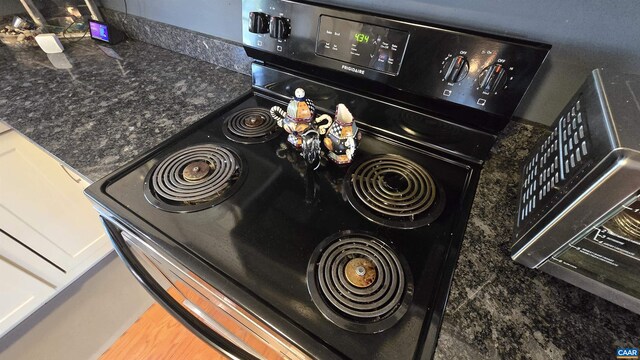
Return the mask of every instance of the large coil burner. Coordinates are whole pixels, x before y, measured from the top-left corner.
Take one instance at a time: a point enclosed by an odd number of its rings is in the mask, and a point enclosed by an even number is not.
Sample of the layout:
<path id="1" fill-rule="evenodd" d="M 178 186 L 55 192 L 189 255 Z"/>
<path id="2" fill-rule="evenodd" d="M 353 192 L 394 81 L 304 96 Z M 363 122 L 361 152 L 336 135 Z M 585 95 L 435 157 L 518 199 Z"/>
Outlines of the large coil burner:
<path id="1" fill-rule="evenodd" d="M 416 228 L 427 225 L 436 219 L 442 212 L 444 208 L 444 193 L 436 184 L 432 177 L 424 168 L 412 161 L 401 156 L 388 154 L 376 156 L 352 165 L 347 173 L 345 184 L 345 192 L 348 200 L 357 211 L 367 218 L 379 224 L 395 228 L 408 229 Z"/>
<path id="2" fill-rule="evenodd" d="M 146 199 L 155 206 L 163 210 L 175 212 L 185 212 L 196 211 L 211 207 L 223 201 L 235 192 L 241 184 L 242 167 L 240 157 L 231 149 L 216 144 L 202 144 L 183 149 L 168 156 L 150 171 L 146 177 L 144 191 Z"/>
<path id="3" fill-rule="evenodd" d="M 412 278 L 405 261 L 391 247 L 381 240 L 371 235 L 363 233 L 344 232 L 325 239 L 315 250 L 309 262 L 307 273 L 307 285 L 313 301 L 323 315 L 339 327 L 350 331 L 362 333 L 376 333 L 388 329 L 401 319 L 406 312 L 413 296 L 413 287 Z"/>
<path id="4" fill-rule="evenodd" d="M 239 111 L 229 116 L 225 121 L 222 128 L 225 136 L 229 139 L 238 143 L 249 144 L 262 143 L 270 140 L 278 136 L 281 131 L 277 125 L 276 121 L 269 113 L 269 109 L 259 108 L 248 108 Z"/>

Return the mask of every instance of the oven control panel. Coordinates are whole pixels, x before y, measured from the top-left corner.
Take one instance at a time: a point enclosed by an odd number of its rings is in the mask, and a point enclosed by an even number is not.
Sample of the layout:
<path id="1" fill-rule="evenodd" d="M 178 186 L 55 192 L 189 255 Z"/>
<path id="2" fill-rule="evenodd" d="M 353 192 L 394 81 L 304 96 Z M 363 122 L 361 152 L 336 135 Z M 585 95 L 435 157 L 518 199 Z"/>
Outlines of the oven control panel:
<path id="1" fill-rule="evenodd" d="M 315 51 L 317 55 L 324 56 L 329 58 L 346 62 L 369 69 L 378 71 L 392 75 L 398 74 L 409 36 L 409 32 L 339 18 L 331 16 L 321 15 L 320 19 Z"/>
<path id="2" fill-rule="evenodd" d="M 284 0 L 243 0 L 243 43 L 248 54 L 257 59 L 305 72 L 305 64 L 313 65 L 340 81 L 340 76 L 372 80 L 411 95 L 464 106 L 505 118 L 510 118 L 548 53 L 550 45 L 468 31 L 397 20 L 336 8 L 324 7 Z"/>

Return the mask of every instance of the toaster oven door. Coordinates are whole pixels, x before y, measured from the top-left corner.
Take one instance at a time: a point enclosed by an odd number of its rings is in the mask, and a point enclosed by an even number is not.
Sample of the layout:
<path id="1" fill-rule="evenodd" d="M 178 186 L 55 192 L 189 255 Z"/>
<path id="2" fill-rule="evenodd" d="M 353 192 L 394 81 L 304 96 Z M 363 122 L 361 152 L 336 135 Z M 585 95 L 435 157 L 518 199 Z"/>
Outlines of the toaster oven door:
<path id="1" fill-rule="evenodd" d="M 238 359 L 309 359 L 307 355 L 258 319 L 218 291 L 169 255 L 160 251 L 120 225 L 102 218 L 106 230 L 111 238 L 118 253 L 138 280 L 170 313 L 201 338 L 231 358 Z"/>
<path id="2" fill-rule="evenodd" d="M 635 196 L 629 204 L 623 206 L 605 221 L 590 231 L 586 236 L 564 248 L 543 265 L 541 269 L 631 310 L 640 313 L 640 255 L 640 200 Z"/>

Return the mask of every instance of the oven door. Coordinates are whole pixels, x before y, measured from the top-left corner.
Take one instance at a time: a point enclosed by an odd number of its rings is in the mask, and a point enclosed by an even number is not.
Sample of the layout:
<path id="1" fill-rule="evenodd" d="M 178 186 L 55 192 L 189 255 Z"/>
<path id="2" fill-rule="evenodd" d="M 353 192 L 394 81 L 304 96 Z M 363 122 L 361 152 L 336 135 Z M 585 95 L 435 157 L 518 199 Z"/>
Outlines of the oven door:
<path id="1" fill-rule="evenodd" d="M 611 212 L 606 220 L 584 230 L 586 235 L 580 237 L 559 251 L 539 268 L 544 271 L 637 313 L 640 314 L 640 278 L 638 274 L 640 270 L 640 195 L 635 194 L 621 206 Z"/>
<path id="2" fill-rule="evenodd" d="M 229 357 L 236 359 L 309 359 L 310 357 L 238 305 L 233 302 L 169 255 L 155 248 L 118 223 L 101 217 L 106 230 L 112 241 L 117 252 L 137 279 L 151 294 L 154 298 L 187 327 L 205 341 Z"/>

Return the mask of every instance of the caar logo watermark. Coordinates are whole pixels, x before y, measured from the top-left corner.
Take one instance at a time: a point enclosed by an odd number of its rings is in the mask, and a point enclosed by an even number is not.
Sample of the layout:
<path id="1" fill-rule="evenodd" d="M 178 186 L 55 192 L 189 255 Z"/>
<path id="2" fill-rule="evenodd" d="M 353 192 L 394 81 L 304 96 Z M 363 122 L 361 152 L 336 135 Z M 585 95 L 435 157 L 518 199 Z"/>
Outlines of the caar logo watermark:
<path id="1" fill-rule="evenodd" d="M 638 348 L 618 348 L 616 351 L 616 359 L 629 359 L 638 360 L 639 358 L 639 352 Z"/>

